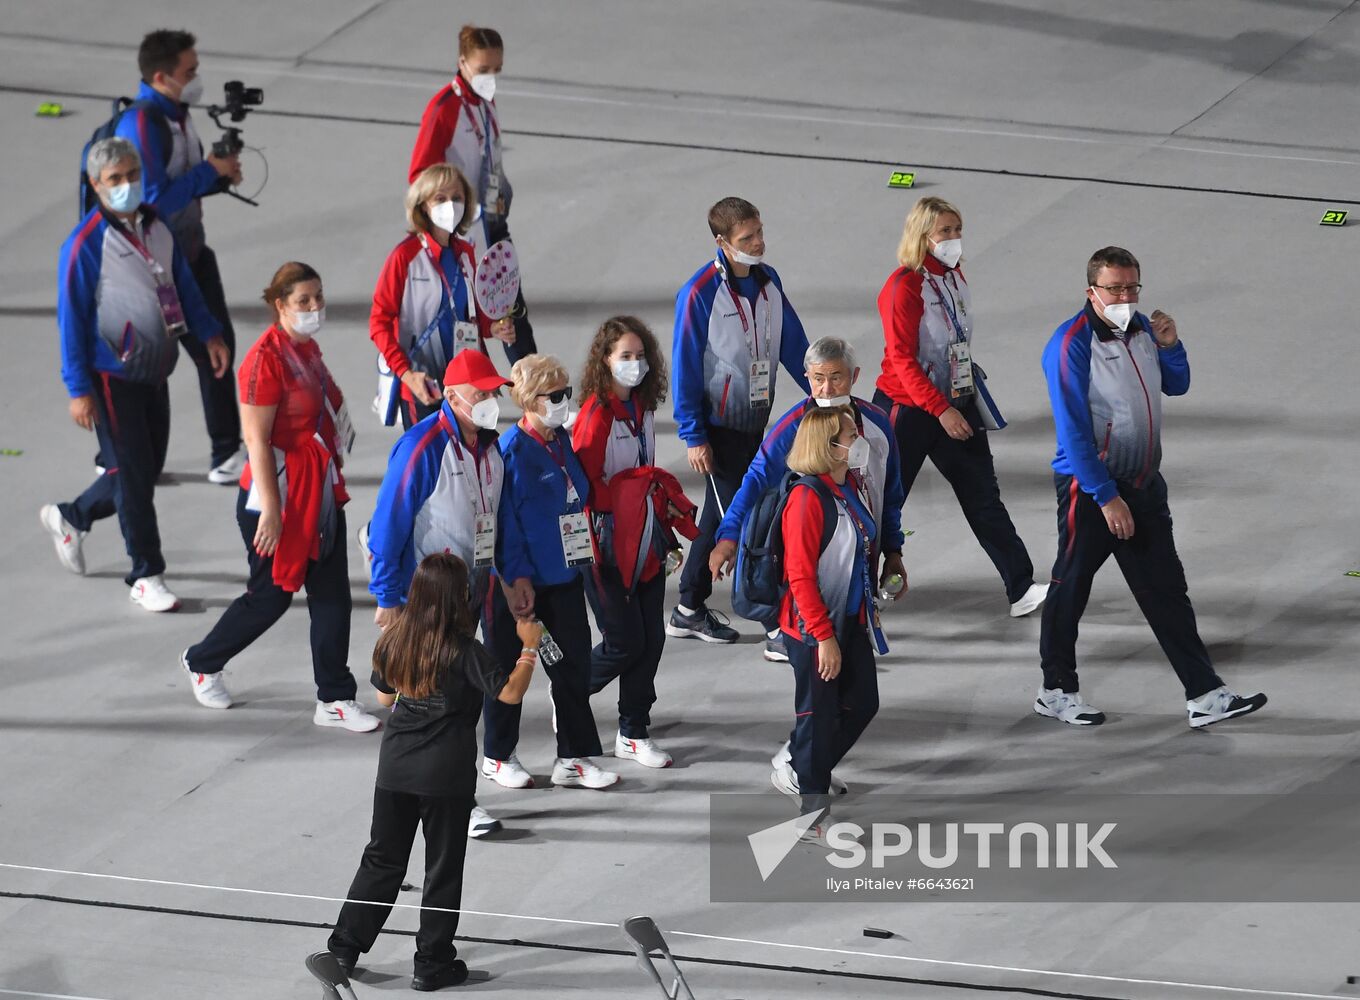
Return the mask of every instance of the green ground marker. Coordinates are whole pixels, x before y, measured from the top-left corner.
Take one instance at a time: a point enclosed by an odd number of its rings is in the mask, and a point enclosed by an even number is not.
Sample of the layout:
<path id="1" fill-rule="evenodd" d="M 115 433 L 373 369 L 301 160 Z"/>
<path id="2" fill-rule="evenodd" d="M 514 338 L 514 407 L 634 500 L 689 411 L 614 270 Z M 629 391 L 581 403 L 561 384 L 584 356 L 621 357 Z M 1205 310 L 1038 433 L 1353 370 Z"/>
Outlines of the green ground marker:
<path id="1" fill-rule="evenodd" d="M 891 188 L 910 188 L 914 186 L 915 174 L 912 172 L 893 172 L 890 176 L 887 186 Z"/>
<path id="2" fill-rule="evenodd" d="M 1328 210 L 1322 217 L 1319 224 L 1325 226 L 1341 226 L 1345 225 L 1349 212 L 1341 210 Z"/>

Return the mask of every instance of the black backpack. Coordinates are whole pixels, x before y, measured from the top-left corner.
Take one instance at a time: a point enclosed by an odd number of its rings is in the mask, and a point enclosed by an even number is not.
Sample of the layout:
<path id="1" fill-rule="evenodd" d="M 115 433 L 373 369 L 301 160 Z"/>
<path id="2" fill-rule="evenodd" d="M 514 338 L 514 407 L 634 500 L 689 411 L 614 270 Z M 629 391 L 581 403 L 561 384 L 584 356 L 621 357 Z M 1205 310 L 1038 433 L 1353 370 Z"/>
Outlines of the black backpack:
<path id="1" fill-rule="evenodd" d="M 167 162 L 173 139 L 169 123 L 153 102 L 148 100 L 137 100 L 127 97 L 118 97 L 112 103 L 112 116 L 94 131 L 82 150 L 80 165 L 80 179 L 78 193 L 79 220 L 83 218 L 99 203 L 86 169 L 89 150 L 94 143 L 114 136 L 121 119 L 127 113 L 145 109 L 155 112 L 149 117 L 161 134 L 162 146 L 167 152 Z"/>
<path id="2" fill-rule="evenodd" d="M 837 516 L 835 500 L 823 481 L 815 476 L 802 476 L 793 472 L 786 472 L 779 483 L 764 490 L 743 522 L 734 572 L 732 606 L 735 613 L 744 618 L 763 623 L 775 619 L 788 586 L 784 563 L 784 544 L 782 530 L 782 516 L 792 489 L 795 485 L 807 485 L 814 489 L 821 502 L 824 524 L 833 523 Z M 830 537 L 824 533 L 822 544 L 823 551 Z"/>

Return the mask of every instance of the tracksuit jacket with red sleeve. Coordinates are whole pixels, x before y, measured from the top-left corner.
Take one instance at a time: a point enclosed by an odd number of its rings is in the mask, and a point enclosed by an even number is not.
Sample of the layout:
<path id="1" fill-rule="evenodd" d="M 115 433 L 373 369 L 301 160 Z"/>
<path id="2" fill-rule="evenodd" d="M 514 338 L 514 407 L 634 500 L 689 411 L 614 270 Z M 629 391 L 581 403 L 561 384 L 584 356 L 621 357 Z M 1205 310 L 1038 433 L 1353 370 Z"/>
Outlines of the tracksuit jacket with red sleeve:
<path id="1" fill-rule="evenodd" d="M 828 474 L 817 477 L 835 498 L 836 523 L 828 525 L 823 501 L 812 487 L 799 483 L 791 489 L 782 517 L 784 564 L 788 586 L 780 610 L 780 629 L 799 642 L 806 636 L 819 642 L 840 635 L 846 620 L 863 623 L 866 619 L 866 577 L 872 577 L 876 568 L 866 565 L 863 540 L 855 521 L 865 528 L 871 549 L 877 536 L 874 521 L 849 481 L 838 486 Z"/>

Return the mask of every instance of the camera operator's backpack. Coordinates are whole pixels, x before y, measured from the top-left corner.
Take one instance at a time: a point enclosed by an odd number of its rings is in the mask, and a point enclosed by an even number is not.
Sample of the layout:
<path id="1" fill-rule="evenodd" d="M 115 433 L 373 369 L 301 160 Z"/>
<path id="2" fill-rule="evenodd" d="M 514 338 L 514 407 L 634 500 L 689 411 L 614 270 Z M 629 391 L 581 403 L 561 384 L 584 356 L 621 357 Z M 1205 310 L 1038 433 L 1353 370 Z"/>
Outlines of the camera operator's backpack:
<path id="1" fill-rule="evenodd" d="M 169 123 L 153 102 L 148 100 L 137 100 L 127 97 L 118 97 L 112 103 L 112 117 L 94 131 L 81 152 L 78 200 L 79 219 L 83 219 L 98 202 L 86 169 L 89 150 L 93 144 L 101 140 L 115 136 L 118 125 L 125 114 L 145 109 L 153 113 L 148 117 L 161 134 L 162 149 L 166 150 L 167 162 L 173 139 Z"/>
<path id="2" fill-rule="evenodd" d="M 743 522 L 733 578 L 732 609 L 741 617 L 764 623 L 776 618 L 788 584 L 785 568 L 782 517 L 792 488 L 796 485 L 810 485 L 821 501 L 824 524 L 833 524 L 838 515 L 834 498 L 824 482 L 815 476 L 802 476 L 793 472 L 786 472 L 779 483 L 764 490 Z M 823 534 L 822 549 L 828 544 L 829 535 Z"/>

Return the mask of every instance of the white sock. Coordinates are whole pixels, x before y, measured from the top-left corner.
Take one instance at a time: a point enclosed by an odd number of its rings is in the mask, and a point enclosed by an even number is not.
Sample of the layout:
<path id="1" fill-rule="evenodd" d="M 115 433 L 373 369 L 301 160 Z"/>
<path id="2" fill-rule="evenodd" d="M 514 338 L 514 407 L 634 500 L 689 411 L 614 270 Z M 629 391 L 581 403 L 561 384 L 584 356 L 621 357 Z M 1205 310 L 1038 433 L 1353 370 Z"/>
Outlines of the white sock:
<path id="1" fill-rule="evenodd" d="M 681 604 L 677 604 L 677 609 L 680 613 L 682 615 L 686 617 L 693 617 L 698 613 L 697 609 L 691 609 Z"/>

